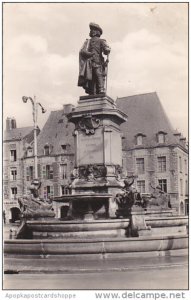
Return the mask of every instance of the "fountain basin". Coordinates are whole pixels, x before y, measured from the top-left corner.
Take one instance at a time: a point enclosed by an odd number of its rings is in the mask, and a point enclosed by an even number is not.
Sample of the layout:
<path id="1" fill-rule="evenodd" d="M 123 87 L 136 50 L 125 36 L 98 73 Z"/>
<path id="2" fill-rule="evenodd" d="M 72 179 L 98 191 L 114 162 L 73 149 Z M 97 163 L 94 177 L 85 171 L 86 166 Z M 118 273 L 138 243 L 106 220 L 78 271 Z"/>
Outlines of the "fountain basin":
<path id="1" fill-rule="evenodd" d="M 117 219 L 95 220 L 78 220 L 62 221 L 54 219 L 55 220 L 38 220 L 26 221 L 23 230 L 24 236 L 20 235 L 19 239 L 20 238 L 26 238 L 41 239 L 45 239 L 49 238 L 52 239 L 85 238 L 112 237 L 125 237 L 129 236 L 130 218 L 124 219 Z M 184 216 L 173 216 L 149 217 L 148 214 L 145 218 L 146 227 L 147 226 L 151 228 L 150 233 L 152 235 L 159 235 L 163 236 L 179 234 L 187 234 L 188 217 Z"/>
<path id="2" fill-rule="evenodd" d="M 138 256 L 147 255 L 149 252 L 152 256 L 152 252 L 157 252 L 159 256 L 161 252 L 168 252 L 172 250 L 188 249 L 188 238 L 187 234 L 182 234 L 180 235 L 163 236 L 159 237 L 159 236 L 131 238 L 106 238 L 102 239 L 98 238 L 94 239 L 81 239 L 83 238 L 78 239 L 60 240 L 61 239 L 53 240 L 48 239 L 40 240 L 6 240 L 4 243 L 4 250 L 5 256 L 9 256 L 14 255 L 15 258 L 20 255 L 28 257 L 29 255 L 40 256 L 52 256 L 56 255 L 73 256 L 77 257 L 81 255 L 87 257 L 93 255 L 117 255 L 125 254 L 129 256 L 136 253 Z"/>

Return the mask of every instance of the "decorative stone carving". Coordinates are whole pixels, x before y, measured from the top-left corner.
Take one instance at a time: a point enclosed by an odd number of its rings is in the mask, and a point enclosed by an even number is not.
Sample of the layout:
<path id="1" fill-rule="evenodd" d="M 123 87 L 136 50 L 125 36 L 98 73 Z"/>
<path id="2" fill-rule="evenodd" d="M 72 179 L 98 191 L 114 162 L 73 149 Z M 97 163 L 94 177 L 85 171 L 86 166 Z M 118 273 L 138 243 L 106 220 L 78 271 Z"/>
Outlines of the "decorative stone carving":
<path id="1" fill-rule="evenodd" d="M 148 208 L 165 208 L 169 208 L 170 210 L 171 206 L 170 199 L 170 195 L 166 193 L 161 190 L 157 190 L 157 188 L 156 187 L 156 191 L 153 193 L 149 195 L 145 196 L 143 196 L 143 207 L 147 209 Z"/>
<path id="2" fill-rule="evenodd" d="M 47 200 L 48 201 L 41 199 L 36 199 L 32 197 L 28 196 L 26 196 L 21 199 L 18 200 L 20 206 L 22 217 L 25 219 L 35 219 L 49 217 L 54 217 L 55 215 L 55 213 L 54 213 L 51 201 Z"/>
<path id="3" fill-rule="evenodd" d="M 28 219 L 35 218 L 33 219 L 48 217 L 54 217 L 55 215 L 54 210 L 53 212 L 52 201 L 50 200 L 40 199 L 39 196 L 39 191 L 41 184 L 41 183 L 38 179 L 34 179 L 31 184 L 29 188 L 30 192 L 30 196 L 25 196 L 21 198 L 18 200 L 21 211 L 22 218 L 26 220 L 27 219 Z"/>
<path id="4" fill-rule="evenodd" d="M 126 217 L 131 215 L 133 209 L 141 209 L 145 210 L 149 208 L 160 209 L 170 209 L 171 207 L 170 199 L 170 195 L 169 195 L 163 191 L 162 191 L 160 187 L 153 188 L 154 190 L 153 194 L 143 195 L 143 196 L 138 192 L 136 190 L 132 185 L 134 181 L 134 177 L 131 182 L 125 179 L 124 182 L 124 187 L 121 193 L 118 193 L 115 197 L 115 201 L 118 205 L 118 209 L 116 211 L 116 216 L 119 217 Z"/>
<path id="5" fill-rule="evenodd" d="M 99 127 L 100 125 L 100 121 L 101 123 L 100 119 L 93 117 L 90 115 L 86 115 L 88 116 L 83 117 L 79 122 L 78 124 L 80 129 L 83 131 L 85 131 L 85 134 L 90 135 L 95 133 L 95 129 Z"/>
<path id="6" fill-rule="evenodd" d="M 118 207 L 116 214 L 117 217 L 128 217 L 130 213 L 132 208 L 135 204 L 135 206 L 143 207 L 143 202 L 140 193 L 136 192 L 138 191 L 125 191 L 121 193 L 118 193 L 115 198 L 115 202 L 117 203 Z"/>
<path id="7" fill-rule="evenodd" d="M 117 178 L 121 178 L 120 177 L 122 173 L 122 167 L 120 165 L 116 165 L 115 168 L 115 174 Z"/>
<path id="8" fill-rule="evenodd" d="M 96 180 L 97 178 L 101 178 L 106 176 L 106 168 L 105 166 L 95 165 L 89 165 L 85 166 L 80 166 L 79 169 L 79 178 L 82 179 L 86 179 L 88 181 Z"/>

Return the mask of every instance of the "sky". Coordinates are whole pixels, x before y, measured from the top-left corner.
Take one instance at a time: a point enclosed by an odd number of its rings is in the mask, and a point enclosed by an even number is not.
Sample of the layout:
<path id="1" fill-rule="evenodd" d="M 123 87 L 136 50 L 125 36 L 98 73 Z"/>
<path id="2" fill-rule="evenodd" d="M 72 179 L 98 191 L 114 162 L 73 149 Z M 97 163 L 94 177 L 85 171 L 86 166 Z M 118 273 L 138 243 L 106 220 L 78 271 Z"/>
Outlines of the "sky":
<path id="1" fill-rule="evenodd" d="M 94 22 L 100 25 L 103 30 L 102 38 L 106 39 L 111 48 L 110 60 L 108 71 L 108 85 L 107 94 L 114 99 L 121 97 L 147 93 L 156 91 L 165 110 L 174 128 L 180 131 L 184 136 L 188 138 L 188 18 L 187 3 L 4 3 L 3 8 L 3 114 L 4 120 L 8 117 L 16 117 L 17 127 L 32 126 L 32 107 L 28 101 L 25 105 L 22 101 L 22 96 L 36 97 L 37 101 L 41 103 L 47 110 L 46 114 L 38 113 L 38 126 L 42 128 L 51 111 L 62 109 L 63 105 L 70 103 L 76 105 L 80 96 L 84 95 L 84 90 L 77 86 L 79 67 L 78 61 L 79 57 L 79 51 L 85 39 L 89 37 L 89 23 Z"/>

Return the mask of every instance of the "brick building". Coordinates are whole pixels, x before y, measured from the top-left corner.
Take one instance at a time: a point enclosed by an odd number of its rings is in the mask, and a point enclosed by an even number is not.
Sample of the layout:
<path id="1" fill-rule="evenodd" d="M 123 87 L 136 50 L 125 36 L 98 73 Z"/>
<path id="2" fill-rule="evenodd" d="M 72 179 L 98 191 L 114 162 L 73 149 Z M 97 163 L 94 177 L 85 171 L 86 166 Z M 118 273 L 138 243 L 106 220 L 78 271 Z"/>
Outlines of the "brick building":
<path id="1" fill-rule="evenodd" d="M 174 130 L 164 110 L 156 93 L 145 94 L 132 96 L 122 98 L 118 98 L 116 102 L 118 107 L 128 115 L 128 121 L 120 126 L 123 133 L 123 169 L 127 171 L 127 175 L 137 175 L 137 177 L 134 184 L 139 191 L 143 193 L 148 193 L 153 192 L 153 187 L 160 185 L 163 190 L 171 195 L 171 201 L 172 207 L 176 208 L 180 214 L 188 214 L 188 151 L 185 138 L 181 134 Z"/>

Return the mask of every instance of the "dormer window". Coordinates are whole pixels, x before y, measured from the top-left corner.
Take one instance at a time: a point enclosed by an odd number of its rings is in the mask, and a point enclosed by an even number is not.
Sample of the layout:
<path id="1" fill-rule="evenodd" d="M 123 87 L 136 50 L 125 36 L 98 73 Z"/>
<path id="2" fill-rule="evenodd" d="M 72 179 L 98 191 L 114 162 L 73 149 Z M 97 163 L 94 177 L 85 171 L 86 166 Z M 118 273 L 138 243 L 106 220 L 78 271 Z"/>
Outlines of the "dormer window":
<path id="1" fill-rule="evenodd" d="M 138 135 L 137 138 L 137 145 L 142 145 L 143 143 L 143 136 L 142 135 Z"/>
<path id="2" fill-rule="evenodd" d="M 61 146 L 62 150 L 67 151 L 71 150 L 70 149 L 70 144 L 62 144 Z"/>
<path id="3" fill-rule="evenodd" d="M 29 146 L 27 149 L 27 157 L 33 156 L 33 148 Z"/>
<path id="4" fill-rule="evenodd" d="M 49 145 L 45 145 L 44 148 L 44 155 L 48 156 L 50 153 L 50 146 Z"/>
<path id="5" fill-rule="evenodd" d="M 136 145 L 141 146 L 139 145 L 143 145 L 143 137 L 145 137 L 145 135 L 141 133 L 139 133 L 135 136 L 136 140 Z"/>
<path id="6" fill-rule="evenodd" d="M 161 144 L 165 143 L 166 133 L 162 131 L 160 131 L 159 133 L 158 131 L 157 137 L 159 145 L 160 144 Z"/>

